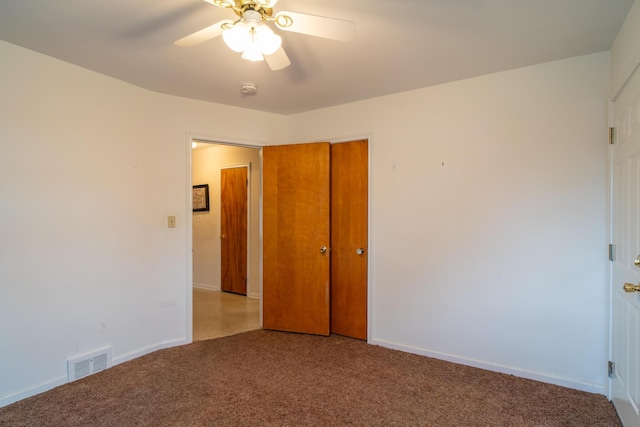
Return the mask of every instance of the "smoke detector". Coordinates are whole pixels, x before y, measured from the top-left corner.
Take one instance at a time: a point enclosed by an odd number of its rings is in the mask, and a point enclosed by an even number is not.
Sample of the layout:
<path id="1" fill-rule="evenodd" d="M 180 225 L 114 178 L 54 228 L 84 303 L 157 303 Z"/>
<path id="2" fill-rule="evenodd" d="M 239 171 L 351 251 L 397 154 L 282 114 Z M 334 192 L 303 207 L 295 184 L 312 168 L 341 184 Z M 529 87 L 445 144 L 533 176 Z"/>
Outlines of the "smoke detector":
<path id="1" fill-rule="evenodd" d="M 255 95 L 257 92 L 257 86 L 253 83 L 243 83 L 241 87 L 241 91 L 243 95 Z"/>

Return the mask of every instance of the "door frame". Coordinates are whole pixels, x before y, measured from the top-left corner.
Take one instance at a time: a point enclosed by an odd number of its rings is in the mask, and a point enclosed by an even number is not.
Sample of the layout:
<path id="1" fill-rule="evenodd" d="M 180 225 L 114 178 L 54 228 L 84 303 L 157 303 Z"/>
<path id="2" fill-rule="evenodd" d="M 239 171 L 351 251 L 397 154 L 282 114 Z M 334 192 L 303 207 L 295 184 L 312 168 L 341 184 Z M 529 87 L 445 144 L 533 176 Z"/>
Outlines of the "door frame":
<path id="1" fill-rule="evenodd" d="M 186 342 L 193 343 L 193 274 L 192 199 L 192 145 L 193 141 L 219 145 L 226 145 L 260 150 L 260 176 L 261 186 L 259 192 L 260 200 L 258 208 L 260 221 L 259 240 L 260 253 L 259 266 L 259 276 L 260 322 L 261 328 L 263 319 L 262 294 L 263 276 L 262 253 L 263 240 L 262 231 L 263 216 L 262 197 L 262 174 L 263 168 L 262 147 L 272 144 L 209 134 L 187 131 L 185 139 L 186 163 L 186 184 L 185 215 L 186 239 L 186 285 L 185 290 Z M 368 253 L 367 280 L 367 342 L 371 342 L 374 335 L 375 326 L 373 322 L 374 315 L 373 274 L 375 255 L 375 236 L 373 232 L 374 217 L 373 213 L 374 187 L 373 171 L 374 137 L 373 132 L 323 138 L 305 142 L 327 141 L 331 144 L 367 139 L 368 143 Z M 287 143 L 282 141 L 282 145 Z"/>
<path id="2" fill-rule="evenodd" d="M 254 142 L 221 136 L 187 131 L 185 139 L 186 177 L 185 219 L 186 237 L 186 282 L 185 293 L 186 343 L 193 343 L 193 241 L 192 194 L 192 175 L 193 171 L 192 142 L 200 142 L 215 145 L 224 145 L 259 150 L 260 163 L 262 163 L 262 147 L 266 145 L 265 143 Z M 258 279 L 259 288 L 258 293 L 260 301 L 260 326 L 262 326 L 262 260 L 260 256 Z M 258 233 L 258 243 L 260 247 L 260 253 L 262 253 L 262 191 L 260 188 L 260 200 L 258 208 L 260 223 L 260 229 Z M 248 247 L 247 269 L 250 270 L 250 251 Z M 251 204 L 249 199 L 249 210 Z"/>
<path id="3" fill-rule="evenodd" d="M 608 193 L 608 238 L 610 246 L 610 251 L 614 251 L 613 232 L 613 217 L 614 211 L 613 188 L 614 159 L 613 156 L 613 144 L 609 143 L 607 151 L 608 179 L 607 187 Z M 608 264 L 608 311 L 608 346 L 607 357 L 608 361 L 613 361 L 613 268 L 613 264 L 611 258 Z M 610 127 L 614 126 L 613 123 L 613 105 L 616 99 L 611 99 L 608 104 L 607 111 L 608 117 L 607 121 Z M 607 399 L 613 404 L 613 379 L 610 375 L 607 379 Z M 610 252 L 610 257 L 614 254 Z"/>

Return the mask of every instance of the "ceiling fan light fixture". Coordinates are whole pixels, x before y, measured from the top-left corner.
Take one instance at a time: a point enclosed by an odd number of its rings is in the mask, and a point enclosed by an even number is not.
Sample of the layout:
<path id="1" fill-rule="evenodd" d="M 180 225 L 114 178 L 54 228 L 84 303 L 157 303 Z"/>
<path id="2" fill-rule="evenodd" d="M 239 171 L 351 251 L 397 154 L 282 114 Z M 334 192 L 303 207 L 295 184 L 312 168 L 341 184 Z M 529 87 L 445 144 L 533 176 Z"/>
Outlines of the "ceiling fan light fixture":
<path id="1" fill-rule="evenodd" d="M 264 59 L 262 55 L 270 55 L 276 52 L 280 48 L 282 41 L 281 37 L 275 34 L 267 24 L 251 21 L 247 23 L 242 20 L 238 22 L 230 28 L 223 31 L 223 39 L 229 48 L 236 52 L 242 52 L 242 58 L 252 61 L 259 61 Z"/>
<path id="2" fill-rule="evenodd" d="M 244 51 L 241 57 L 248 60 L 253 62 L 257 61 L 261 61 L 264 60 L 263 54 L 260 50 L 258 45 L 254 43 L 250 43 Z"/>
<path id="3" fill-rule="evenodd" d="M 225 29 L 223 32 L 223 39 L 226 45 L 231 49 L 236 52 L 243 52 L 247 46 L 250 42 L 251 32 L 251 28 L 244 22 L 240 21 L 234 25 L 229 29 Z"/>
<path id="4" fill-rule="evenodd" d="M 282 41 L 281 37 L 277 35 L 273 32 L 271 28 L 264 24 L 260 24 L 255 30 L 253 41 L 257 46 L 258 44 L 259 49 L 263 55 L 271 55 L 280 48 Z"/>

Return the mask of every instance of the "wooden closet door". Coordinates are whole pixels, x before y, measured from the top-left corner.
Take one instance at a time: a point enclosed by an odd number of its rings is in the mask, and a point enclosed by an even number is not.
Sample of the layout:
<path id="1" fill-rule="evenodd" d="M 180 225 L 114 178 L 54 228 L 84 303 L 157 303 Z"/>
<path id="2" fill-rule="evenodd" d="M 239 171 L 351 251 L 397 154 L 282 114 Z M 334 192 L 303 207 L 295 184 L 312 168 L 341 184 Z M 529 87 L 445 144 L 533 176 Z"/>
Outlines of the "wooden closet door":
<path id="1" fill-rule="evenodd" d="M 331 308 L 331 332 L 355 338 L 367 340 L 367 284 L 368 244 L 368 140 L 343 143 L 338 143 L 331 146 Z"/>
<path id="2" fill-rule="evenodd" d="M 330 267 L 329 245 L 330 197 L 330 143 L 305 144 L 263 147 L 263 328 L 268 329 L 324 335 L 328 335 L 330 331 L 329 317 Z"/>

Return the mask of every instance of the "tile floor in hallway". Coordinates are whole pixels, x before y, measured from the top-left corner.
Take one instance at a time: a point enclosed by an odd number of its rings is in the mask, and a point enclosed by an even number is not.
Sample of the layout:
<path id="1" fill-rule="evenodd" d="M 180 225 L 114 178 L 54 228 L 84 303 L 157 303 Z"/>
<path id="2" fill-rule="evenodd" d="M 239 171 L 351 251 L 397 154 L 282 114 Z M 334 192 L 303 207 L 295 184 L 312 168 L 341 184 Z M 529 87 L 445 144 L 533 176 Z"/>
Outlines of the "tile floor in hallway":
<path id="1" fill-rule="evenodd" d="M 193 341 L 199 341 L 226 336 L 261 328 L 260 321 L 260 300 L 226 292 L 219 292 L 197 288 L 193 288 Z"/>

